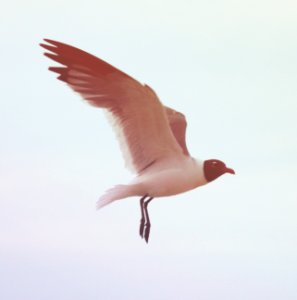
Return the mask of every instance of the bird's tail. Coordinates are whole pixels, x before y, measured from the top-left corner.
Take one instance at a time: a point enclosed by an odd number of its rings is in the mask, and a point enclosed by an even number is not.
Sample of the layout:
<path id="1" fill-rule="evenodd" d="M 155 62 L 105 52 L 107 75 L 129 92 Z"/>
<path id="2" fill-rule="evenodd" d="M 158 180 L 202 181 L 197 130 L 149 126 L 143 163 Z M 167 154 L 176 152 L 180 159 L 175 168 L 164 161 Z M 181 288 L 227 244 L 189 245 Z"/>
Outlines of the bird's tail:
<path id="1" fill-rule="evenodd" d="M 135 195 L 135 190 L 132 185 L 117 185 L 112 188 L 106 191 L 104 195 L 101 196 L 97 202 L 97 206 L 96 206 L 98 210 L 116 200 L 122 199 Z"/>

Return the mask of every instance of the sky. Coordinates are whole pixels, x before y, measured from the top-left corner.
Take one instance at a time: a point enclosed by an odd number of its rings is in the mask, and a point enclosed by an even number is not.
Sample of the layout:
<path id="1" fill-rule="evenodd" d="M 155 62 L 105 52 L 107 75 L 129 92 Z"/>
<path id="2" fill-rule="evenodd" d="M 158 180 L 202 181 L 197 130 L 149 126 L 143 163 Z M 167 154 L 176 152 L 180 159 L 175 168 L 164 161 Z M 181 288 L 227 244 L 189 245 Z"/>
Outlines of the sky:
<path id="1" fill-rule="evenodd" d="M 28 1 L 6 1 L 0 12 L 1 85 L 0 134 L 0 298 L 8 300 L 69 300 L 116 300 L 121 299 L 190 300 L 281 299 L 292 300 L 297 298 L 297 193 L 296 188 L 297 166 L 297 103 L 297 39 L 297 2 L 292 0 L 272 1 L 265 0 L 237 1 L 233 0 L 209 1 L 142 0 L 78 1 Z M 90 107 L 46 69 L 53 63 L 42 55 L 43 51 L 38 45 L 44 37 L 71 44 L 100 57 L 153 88 L 164 104 L 184 113 L 188 121 L 187 142 L 190 153 L 200 159 L 219 158 L 236 170 L 236 176 L 226 175 L 208 185 L 181 195 L 154 200 L 149 207 L 152 225 L 149 245 L 138 237 L 140 213 L 138 198 L 132 198 L 114 203 L 99 211 L 95 210 L 96 201 L 103 192 L 115 184 L 128 182 L 134 176 L 126 170 L 114 135 L 101 110 Z"/>

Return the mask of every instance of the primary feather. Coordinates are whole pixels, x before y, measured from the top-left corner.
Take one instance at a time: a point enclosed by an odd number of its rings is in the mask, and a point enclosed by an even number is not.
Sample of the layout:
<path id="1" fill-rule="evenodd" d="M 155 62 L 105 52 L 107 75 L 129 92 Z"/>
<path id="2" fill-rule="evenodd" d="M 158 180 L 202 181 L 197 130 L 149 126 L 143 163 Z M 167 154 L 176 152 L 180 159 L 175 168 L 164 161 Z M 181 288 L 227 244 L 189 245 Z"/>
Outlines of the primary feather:
<path id="1" fill-rule="evenodd" d="M 140 83 L 128 75 L 112 66 L 104 61 L 86 52 L 76 48 L 53 40 L 45 39 L 48 44 L 41 44 L 41 46 L 49 51 L 44 55 L 63 65 L 63 67 L 50 67 L 49 69 L 54 72 L 59 74 L 58 79 L 68 84 L 73 90 L 77 92 L 87 101 L 94 106 L 106 109 L 117 134 L 126 164 L 131 170 L 137 173 L 141 173 L 144 169 L 165 157 L 185 154 L 189 155 L 186 145 L 185 140 L 186 121 L 184 116 L 170 108 L 164 107 L 153 90 L 149 87 Z"/>

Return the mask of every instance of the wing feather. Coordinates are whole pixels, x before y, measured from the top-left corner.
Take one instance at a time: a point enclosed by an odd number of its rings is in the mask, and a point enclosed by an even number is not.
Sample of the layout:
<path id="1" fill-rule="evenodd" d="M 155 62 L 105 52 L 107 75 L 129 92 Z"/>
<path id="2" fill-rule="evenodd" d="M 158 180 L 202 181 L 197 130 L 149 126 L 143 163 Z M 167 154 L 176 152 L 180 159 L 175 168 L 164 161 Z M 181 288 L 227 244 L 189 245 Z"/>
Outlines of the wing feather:
<path id="1" fill-rule="evenodd" d="M 128 75 L 100 59 L 79 49 L 53 40 L 45 39 L 48 44 L 39 44 L 51 53 L 47 52 L 44 55 L 64 66 L 50 67 L 49 70 L 58 74 L 58 79 L 68 84 L 74 91 L 79 93 L 84 99 L 94 106 L 106 109 L 113 119 L 112 124 L 116 129 L 119 140 L 127 166 L 138 174 L 148 166 L 161 159 L 183 154 L 182 150 L 170 128 L 169 121 L 164 107 L 152 89 L 145 85 L 141 84 Z"/>
<path id="2" fill-rule="evenodd" d="M 186 132 L 187 124 L 185 116 L 181 113 L 171 108 L 167 107 L 165 107 L 169 123 L 176 140 L 182 149 L 184 154 L 188 156 L 190 155 L 186 144 Z"/>

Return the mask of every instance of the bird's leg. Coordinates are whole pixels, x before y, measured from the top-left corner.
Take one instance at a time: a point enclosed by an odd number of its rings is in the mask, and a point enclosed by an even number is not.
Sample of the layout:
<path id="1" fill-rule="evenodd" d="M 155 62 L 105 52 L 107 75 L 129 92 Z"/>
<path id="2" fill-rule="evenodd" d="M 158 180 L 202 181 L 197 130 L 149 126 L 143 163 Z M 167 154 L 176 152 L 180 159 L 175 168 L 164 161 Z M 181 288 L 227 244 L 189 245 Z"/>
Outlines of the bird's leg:
<path id="1" fill-rule="evenodd" d="M 154 197 L 150 197 L 145 203 L 144 201 L 144 206 L 145 220 L 146 218 L 145 222 L 145 226 L 144 237 L 146 242 L 148 243 L 148 240 L 149 238 L 151 225 L 148 212 L 147 207 L 149 203 L 153 198 Z"/>
<path id="2" fill-rule="evenodd" d="M 143 238 L 144 228 L 145 221 L 144 206 L 144 201 L 148 195 L 144 195 L 140 200 L 141 216 L 140 224 L 139 233 L 142 238 Z"/>

